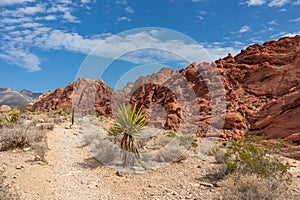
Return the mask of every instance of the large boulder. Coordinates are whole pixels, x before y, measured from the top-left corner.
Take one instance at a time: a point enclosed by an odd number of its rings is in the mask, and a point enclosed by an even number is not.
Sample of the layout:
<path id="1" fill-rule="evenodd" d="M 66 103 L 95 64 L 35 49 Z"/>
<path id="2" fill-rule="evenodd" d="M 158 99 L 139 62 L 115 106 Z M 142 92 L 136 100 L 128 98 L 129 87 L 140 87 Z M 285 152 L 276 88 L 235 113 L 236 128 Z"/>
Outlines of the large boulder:
<path id="1" fill-rule="evenodd" d="M 9 106 L 7 105 L 2 105 L 1 107 L 0 105 L 0 112 L 9 112 L 13 109 Z"/>

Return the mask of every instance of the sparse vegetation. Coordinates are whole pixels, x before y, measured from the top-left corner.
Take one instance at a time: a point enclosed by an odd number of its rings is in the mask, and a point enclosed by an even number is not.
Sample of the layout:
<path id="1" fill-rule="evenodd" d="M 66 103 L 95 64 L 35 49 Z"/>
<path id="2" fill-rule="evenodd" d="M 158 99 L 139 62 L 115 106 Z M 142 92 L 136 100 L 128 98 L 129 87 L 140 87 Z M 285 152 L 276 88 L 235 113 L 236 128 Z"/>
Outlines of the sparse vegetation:
<path id="1" fill-rule="evenodd" d="M 5 115 L 1 121 L 2 123 L 0 127 L 0 151 L 4 151 L 19 148 L 24 148 L 31 147 L 35 151 L 37 159 L 46 162 L 45 155 L 48 148 L 47 143 L 47 138 L 44 132 L 46 130 L 53 130 L 55 124 L 51 123 L 45 123 L 45 121 L 53 121 L 46 114 L 36 115 L 27 114 L 23 113 L 20 118 L 19 112 L 14 111 Z"/>
<path id="2" fill-rule="evenodd" d="M 115 123 L 111 129 L 109 130 L 110 134 L 115 136 L 119 135 L 123 135 L 122 139 L 121 140 L 121 149 L 125 150 L 124 155 L 123 165 L 128 167 L 128 164 L 133 164 L 137 158 L 139 158 L 140 151 L 139 150 L 140 146 L 137 140 L 136 139 L 139 135 L 143 128 L 146 124 L 146 119 L 147 117 L 145 113 L 143 113 L 142 109 L 137 109 L 135 104 L 134 106 L 131 105 L 127 106 L 125 105 L 121 105 L 121 106 L 117 108 L 114 114 L 115 118 Z"/>
<path id="3" fill-rule="evenodd" d="M 18 110 L 12 110 L 12 111 L 8 113 L 3 117 L 1 121 L 3 122 L 1 123 L 16 123 L 18 120 L 20 116 L 21 112 Z"/>
<path id="4" fill-rule="evenodd" d="M 236 176 L 229 176 L 226 181 L 224 187 L 221 192 L 221 194 L 225 200 L 271 200 L 276 199 L 285 192 L 285 187 L 283 187 L 281 182 L 274 178 L 268 177 L 270 178 L 264 178 L 256 174 L 246 174 L 238 177 Z"/>
<path id="5" fill-rule="evenodd" d="M 231 147 L 224 151 L 219 148 L 215 148 L 214 152 L 216 160 L 219 164 L 219 168 L 214 170 L 214 172 L 209 176 L 225 180 L 225 187 L 222 191 L 224 199 L 232 200 L 239 199 L 251 200 L 252 199 L 273 199 L 281 195 L 288 185 L 291 180 L 291 176 L 288 172 L 289 164 L 283 162 L 275 156 L 269 155 L 267 150 L 255 146 L 248 138 L 240 141 L 231 141 Z M 259 140 L 262 138 L 253 138 L 253 140 Z"/>

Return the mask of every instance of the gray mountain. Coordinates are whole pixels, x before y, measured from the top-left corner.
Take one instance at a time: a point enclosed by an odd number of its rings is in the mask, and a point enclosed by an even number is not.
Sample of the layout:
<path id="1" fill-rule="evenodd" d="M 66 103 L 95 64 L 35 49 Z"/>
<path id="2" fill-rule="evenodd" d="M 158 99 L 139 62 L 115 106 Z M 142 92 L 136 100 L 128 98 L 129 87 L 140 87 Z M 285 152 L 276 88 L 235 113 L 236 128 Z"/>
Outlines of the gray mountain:
<path id="1" fill-rule="evenodd" d="M 35 101 L 42 93 L 35 93 L 29 90 L 23 90 L 19 92 L 16 91 L 9 88 L 0 88 L 0 106 L 3 105 L 8 105 L 13 107 L 14 106 L 20 104 L 27 104 Z"/>

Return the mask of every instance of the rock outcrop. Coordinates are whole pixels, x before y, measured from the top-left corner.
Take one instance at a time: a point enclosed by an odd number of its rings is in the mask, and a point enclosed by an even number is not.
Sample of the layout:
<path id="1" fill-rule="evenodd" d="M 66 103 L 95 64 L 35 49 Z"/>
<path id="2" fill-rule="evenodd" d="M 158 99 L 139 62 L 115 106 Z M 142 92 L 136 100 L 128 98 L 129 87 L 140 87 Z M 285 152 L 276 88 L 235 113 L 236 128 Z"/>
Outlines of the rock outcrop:
<path id="1" fill-rule="evenodd" d="M 229 54 L 227 57 L 215 61 L 210 68 L 208 63 L 192 64 L 186 68 L 179 71 L 180 75 L 186 78 L 189 84 L 194 90 L 197 100 L 199 108 L 197 115 L 193 117 L 200 119 L 199 120 L 198 136 L 204 136 L 208 125 L 211 124 L 211 117 L 212 101 L 216 101 L 216 97 L 211 98 L 211 92 L 214 91 L 218 93 L 218 88 L 213 85 L 209 86 L 216 76 L 214 74 L 219 73 L 224 84 L 226 100 L 226 114 L 223 129 L 220 136 L 225 139 L 231 138 L 238 139 L 247 134 L 263 135 L 268 138 L 283 139 L 292 138 L 297 143 L 300 130 L 300 96 L 299 92 L 300 88 L 300 36 L 282 38 L 277 41 L 266 42 L 262 45 L 255 44 L 250 46 L 234 57 Z M 184 119 L 184 114 L 179 114 L 179 110 L 183 113 L 191 112 L 191 110 L 185 111 L 178 102 L 178 96 L 173 94 L 173 90 L 168 91 L 164 86 L 169 82 L 173 82 L 177 81 L 176 84 L 181 86 L 184 94 L 185 88 L 185 83 L 176 80 L 177 75 L 164 68 L 159 73 L 149 76 L 141 78 L 137 81 L 141 85 L 139 89 L 133 88 L 134 92 L 130 102 L 144 106 L 148 111 L 154 104 L 160 104 L 164 107 L 167 114 L 164 124 L 174 130 L 178 130 L 178 128 Z M 173 102 L 172 107 L 167 106 L 168 102 Z M 157 100 L 158 94 L 163 95 Z M 148 83 L 146 86 L 139 82 Z M 205 69 L 210 69 L 208 74 Z"/>
<path id="2" fill-rule="evenodd" d="M 84 114 L 85 113 L 92 112 L 90 113 L 96 112 L 100 115 L 111 115 L 111 91 L 109 87 L 100 79 L 96 81 L 84 78 L 80 78 L 75 82 L 73 82 L 64 88 L 60 88 L 55 90 L 54 92 L 50 92 L 41 96 L 31 107 L 31 111 L 41 111 L 48 112 L 54 110 L 62 109 L 67 112 L 70 112 L 73 106 L 77 112 Z"/>
<path id="3" fill-rule="evenodd" d="M 186 68 L 179 71 L 172 69 L 164 68 L 158 73 L 145 77 L 140 77 L 137 81 L 118 91 L 112 95 L 110 88 L 101 81 L 93 81 L 85 79 L 79 79 L 76 83 L 71 83 L 67 87 L 45 95 L 38 100 L 32 107 L 33 111 L 41 110 L 46 111 L 62 108 L 69 108 L 73 105 L 84 112 L 93 109 L 101 115 L 111 114 L 111 103 L 127 102 L 135 103 L 149 113 L 152 122 L 157 125 L 167 127 L 176 131 L 183 127 L 184 130 L 190 131 L 191 127 L 196 126 L 196 132 L 198 136 L 205 136 L 210 126 L 221 131 L 219 136 L 225 140 L 230 138 L 239 139 L 246 134 L 255 135 L 262 135 L 272 139 L 290 139 L 299 145 L 300 120 L 300 36 L 282 38 L 277 41 L 266 42 L 262 45 L 251 45 L 236 56 L 229 55 L 212 63 L 192 64 Z M 217 105 L 220 105 L 225 102 L 225 108 L 214 110 Z M 79 92 L 74 94 L 73 90 L 75 86 Z M 122 96 L 123 92 L 127 95 L 123 100 Z M 224 120 L 222 120 L 222 112 L 224 112 Z"/>

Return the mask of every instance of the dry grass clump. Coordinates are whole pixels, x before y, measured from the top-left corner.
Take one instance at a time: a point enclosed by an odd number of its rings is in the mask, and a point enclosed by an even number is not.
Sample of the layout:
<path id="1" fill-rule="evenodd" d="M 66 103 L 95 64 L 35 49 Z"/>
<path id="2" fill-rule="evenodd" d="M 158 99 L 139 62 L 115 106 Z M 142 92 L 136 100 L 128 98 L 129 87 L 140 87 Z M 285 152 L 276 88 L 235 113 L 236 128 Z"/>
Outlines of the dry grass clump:
<path id="1" fill-rule="evenodd" d="M 38 142 L 40 142 L 44 136 L 44 134 L 40 132 L 38 132 L 27 126 L 22 122 L 17 122 L 19 123 L 7 123 L 3 125 L 0 129 L 0 151 L 5 151 L 11 149 L 19 148 L 23 148 L 31 146 L 31 144 Z"/>
<path id="2" fill-rule="evenodd" d="M 225 180 L 224 188 L 222 188 L 221 194 L 224 200 L 267 200 L 280 199 L 280 196 L 283 197 L 283 195 L 286 190 L 286 188 L 282 182 L 278 181 L 278 179 L 270 177 L 266 178 L 261 177 L 255 174 L 246 174 L 239 177 L 234 176 L 234 175 L 227 177 L 226 182 Z"/>
<path id="3" fill-rule="evenodd" d="M 45 158 L 45 154 L 48 149 L 47 138 L 45 131 L 54 129 L 54 123 L 44 123 L 51 121 L 46 114 L 36 115 L 29 113 L 24 113 L 20 114 L 20 112 L 13 110 L 12 112 L 4 114 L 2 116 L 0 127 L 0 151 L 4 151 L 19 148 L 24 148 L 31 147 L 35 151 L 36 155 L 36 160 L 47 162 Z"/>

